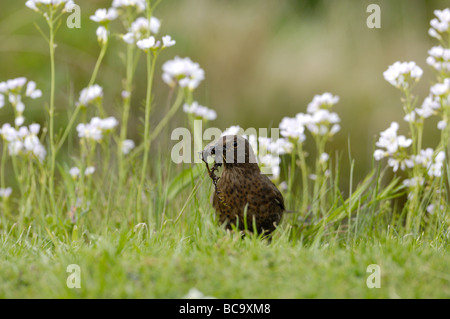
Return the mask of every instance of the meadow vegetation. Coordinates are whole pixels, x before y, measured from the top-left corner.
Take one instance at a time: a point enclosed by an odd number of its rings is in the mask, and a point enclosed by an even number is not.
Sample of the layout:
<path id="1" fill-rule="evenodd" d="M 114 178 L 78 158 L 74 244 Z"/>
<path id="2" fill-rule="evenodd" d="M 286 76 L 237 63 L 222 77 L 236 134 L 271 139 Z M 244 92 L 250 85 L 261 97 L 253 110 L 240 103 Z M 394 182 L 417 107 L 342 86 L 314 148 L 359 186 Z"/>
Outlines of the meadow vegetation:
<path id="1" fill-rule="evenodd" d="M 58 33 L 79 5 L 71 1 L 28 0 L 25 6 L 35 12 L 36 28 L 48 50 L 48 77 L 43 84 L 33 78 L 33 72 L 0 80 L 0 113 L 5 112 L 0 125 L 0 298 L 172 298 L 212 296 L 218 298 L 448 298 L 450 294 L 449 251 L 450 229 L 449 186 L 450 122 L 450 9 L 435 10 L 428 34 L 437 42 L 428 52 L 426 71 L 413 61 L 392 63 L 383 74 L 384 78 L 401 95 L 397 107 L 405 113 L 399 118 L 386 118 L 385 128 L 368 148 L 372 162 L 363 176 L 354 177 L 359 158 L 352 155 L 350 135 L 346 148 L 331 148 L 334 139 L 347 130 L 339 114 L 340 97 L 332 93 L 310 94 L 310 102 L 293 116 L 288 115 L 269 127 L 279 129 L 280 136 L 260 136 L 236 124 L 228 127 L 222 134 L 241 134 L 248 138 L 260 164 L 283 193 L 288 211 L 270 241 L 250 232 L 244 238 L 236 231 L 228 231 L 217 223 L 210 200 L 213 188 L 203 163 L 174 163 L 172 149 L 177 141 L 170 141 L 170 128 L 179 123 L 180 115 L 190 132 L 199 121 L 205 129 L 213 126 L 220 113 L 206 104 L 197 88 L 208 80 L 208 70 L 177 49 L 179 39 L 164 32 L 164 19 L 158 19 L 158 7 L 165 1 L 138 1 L 114 0 L 107 9 L 98 9 L 89 16 L 97 27 L 89 31 L 98 43 L 96 60 L 82 87 L 69 90 L 62 108 L 58 93 L 73 82 L 58 77 Z M 120 52 L 122 74 L 114 76 L 121 86 L 120 92 L 112 92 L 101 84 L 103 66 L 112 47 Z M 367 266 L 378 264 L 381 270 L 381 288 L 367 287 Z M 69 288 L 67 266 L 77 264 L 81 272 L 81 288 Z M 416 86 L 427 71 L 435 77 L 424 97 L 415 92 Z M 193 135 L 193 156 L 209 142 Z M 29 114 L 31 106 L 46 112 L 39 124 Z M 428 133 L 437 136 L 432 147 L 425 147 Z M 168 96 L 159 97 L 161 84 L 166 86 Z M 115 109 L 106 105 L 115 100 Z"/>

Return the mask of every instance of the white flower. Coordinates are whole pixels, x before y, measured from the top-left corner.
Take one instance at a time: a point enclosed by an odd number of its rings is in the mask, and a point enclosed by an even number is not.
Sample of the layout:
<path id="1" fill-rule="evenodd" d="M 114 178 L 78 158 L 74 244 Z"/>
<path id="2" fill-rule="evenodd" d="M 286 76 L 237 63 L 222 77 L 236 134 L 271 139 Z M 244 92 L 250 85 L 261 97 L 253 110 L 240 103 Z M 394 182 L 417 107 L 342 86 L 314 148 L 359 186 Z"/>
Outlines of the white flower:
<path id="1" fill-rule="evenodd" d="M 151 36 L 148 38 L 137 41 L 136 45 L 142 50 L 146 52 L 150 49 L 154 49 L 159 47 L 160 46 L 160 42 L 155 40 L 156 39 L 152 36 Z"/>
<path id="2" fill-rule="evenodd" d="M 418 66 L 417 66 L 415 62 L 399 62 L 397 61 L 386 70 L 383 74 L 384 78 L 392 85 L 398 88 L 402 88 L 407 89 L 411 84 L 411 80 L 416 81 L 420 80 L 423 73 L 422 69 Z"/>
<path id="3" fill-rule="evenodd" d="M 438 97 L 431 95 L 426 98 L 425 99 L 421 107 L 416 109 L 415 112 L 418 115 L 423 118 L 427 118 L 431 116 L 437 112 L 435 111 L 441 107 L 441 105 Z"/>
<path id="4" fill-rule="evenodd" d="M 428 31 L 428 34 L 432 37 L 437 38 L 435 39 L 441 40 L 442 38 L 436 30 L 432 28 L 431 27 Z"/>
<path id="5" fill-rule="evenodd" d="M 66 10 L 68 4 L 72 4 L 73 6 L 74 2 L 71 0 L 27 0 L 25 4 L 27 7 L 37 12 L 42 12 L 46 13 L 46 9 L 45 11 L 42 10 L 50 6 L 54 8 L 55 9 L 59 8 L 63 8 L 63 10 Z"/>
<path id="6" fill-rule="evenodd" d="M 70 167 L 69 173 L 73 179 L 76 179 L 80 174 L 80 169 L 77 167 L 72 167 L 71 169 Z"/>
<path id="7" fill-rule="evenodd" d="M 128 140 L 124 140 L 122 144 L 122 153 L 126 155 L 127 154 L 134 148 L 135 148 L 135 144 L 133 140 L 127 139 Z"/>
<path id="8" fill-rule="evenodd" d="M 447 126 L 447 122 L 444 120 L 442 120 L 438 122 L 437 127 L 440 130 L 444 130 Z"/>
<path id="9" fill-rule="evenodd" d="M 206 107 L 198 104 L 198 102 L 194 101 L 191 105 L 185 104 L 183 106 L 183 111 L 186 113 L 192 114 L 195 116 L 205 120 L 215 120 L 217 117 L 217 113 L 213 110 Z"/>
<path id="10" fill-rule="evenodd" d="M 381 148 L 385 148 L 390 155 L 394 154 L 400 147 L 404 148 L 409 147 L 412 143 L 412 139 L 407 139 L 403 136 L 397 136 L 397 131 L 399 127 L 398 122 L 392 122 L 389 128 L 384 131 L 380 133 L 380 138 L 375 145 Z"/>
<path id="11" fill-rule="evenodd" d="M 90 166 L 86 168 L 84 173 L 86 177 L 87 176 L 92 175 L 95 171 L 95 167 L 91 166 Z"/>
<path id="12" fill-rule="evenodd" d="M 68 0 L 65 5 L 64 10 L 66 12 L 72 12 L 72 11 L 76 5 L 73 0 Z"/>
<path id="13" fill-rule="evenodd" d="M 432 67 L 438 71 L 450 71 L 450 49 L 446 49 L 441 46 L 435 46 L 428 51 L 429 56 L 426 61 L 428 65 L 432 66 Z"/>
<path id="14" fill-rule="evenodd" d="M 181 87 L 187 87 L 191 90 L 197 88 L 200 83 L 204 78 L 204 70 L 200 67 L 198 63 L 194 63 L 189 57 L 183 58 L 177 56 L 172 60 L 165 62 L 162 68 L 163 72 L 162 78 L 165 83 L 172 87 L 178 82 Z"/>
<path id="15" fill-rule="evenodd" d="M 113 7 L 114 8 L 104 9 L 97 9 L 94 15 L 90 16 L 90 19 L 95 22 L 102 23 L 107 23 L 117 18 L 118 14 L 117 10 Z"/>
<path id="16" fill-rule="evenodd" d="M 131 94 L 129 91 L 125 90 L 124 89 L 121 93 L 121 95 L 122 99 L 126 99 L 130 98 Z"/>
<path id="17" fill-rule="evenodd" d="M 34 123 L 29 126 L 29 130 L 31 134 L 36 135 L 39 133 L 40 129 L 40 124 Z"/>
<path id="18" fill-rule="evenodd" d="M 428 175 L 431 176 L 440 177 L 442 173 L 442 170 L 444 166 L 445 156 L 445 152 L 441 151 L 434 156 L 435 152 L 432 148 L 428 148 L 420 151 L 419 154 L 413 157 L 414 163 L 427 169 Z"/>
<path id="19" fill-rule="evenodd" d="M 324 153 L 321 154 L 320 157 L 319 161 L 322 163 L 324 163 L 328 162 L 329 158 L 329 154 L 328 154 L 324 152 Z"/>
<path id="20" fill-rule="evenodd" d="M 434 214 L 436 209 L 437 208 L 435 204 L 432 204 L 428 205 L 426 209 L 429 214 Z M 444 206 L 443 205 L 439 205 L 439 207 L 438 207 L 441 211 L 444 210 Z"/>
<path id="21" fill-rule="evenodd" d="M 392 167 L 395 173 L 399 168 L 402 170 L 413 167 L 414 165 L 414 160 L 410 158 L 405 158 L 400 151 L 405 148 L 409 147 L 412 143 L 412 139 L 408 139 L 402 135 L 398 136 L 397 131 L 399 127 L 398 123 L 392 122 L 389 128 L 384 131 L 380 133 L 380 137 L 375 146 L 382 148 L 375 150 L 373 156 L 378 161 L 385 157 L 388 157 L 388 166 Z"/>
<path id="22" fill-rule="evenodd" d="M 9 154 L 13 156 L 18 155 L 31 155 L 37 158 L 42 161 L 46 155 L 46 151 L 42 144 L 37 136 L 39 132 L 40 128 L 40 124 L 33 124 L 28 127 L 21 127 L 17 130 L 12 127 L 8 124 L 4 124 L 1 129 L 0 133 L 5 140 L 7 141 L 8 145 Z"/>
<path id="23" fill-rule="evenodd" d="M 450 78 L 445 78 L 447 79 L 444 79 L 443 83 L 438 83 L 432 86 L 430 89 L 431 94 L 435 96 L 439 96 L 448 95 L 450 92 Z"/>
<path id="24" fill-rule="evenodd" d="M 32 0 L 27 0 L 29 1 L 26 1 L 25 5 L 29 8 L 35 11 L 38 11 L 38 9 L 36 5 L 36 1 Z"/>
<path id="25" fill-rule="evenodd" d="M 148 37 L 150 33 L 155 34 L 159 33 L 160 24 L 160 20 L 155 17 L 151 17 L 149 21 L 149 19 L 143 17 L 139 17 L 132 23 L 126 34 L 121 37 L 126 43 L 131 44 Z"/>
<path id="26" fill-rule="evenodd" d="M 118 122 L 116 118 L 112 117 L 109 117 L 102 120 L 100 120 L 98 124 L 102 130 L 106 131 L 110 131 L 114 129 L 118 124 Z"/>
<path id="27" fill-rule="evenodd" d="M 3 94 L 0 94 L 0 109 L 4 107 L 5 103 L 5 98 Z"/>
<path id="28" fill-rule="evenodd" d="M 447 8 L 443 10 L 435 10 L 434 13 L 437 18 L 432 19 L 430 22 L 431 27 L 432 27 L 429 31 L 429 35 L 433 37 L 438 39 L 442 39 L 442 38 L 441 34 L 449 31 L 450 27 L 450 9 L 448 8 Z"/>
<path id="29" fill-rule="evenodd" d="M 23 124 L 25 120 L 26 119 L 22 116 L 17 116 L 15 119 L 15 125 L 18 126 L 24 125 Z"/>
<path id="30" fill-rule="evenodd" d="M 294 144 L 292 143 L 287 139 L 284 138 L 280 138 L 270 144 L 270 152 L 277 154 L 283 155 L 286 154 L 291 154 L 294 149 Z"/>
<path id="31" fill-rule="evenodd" d="M 403 182 L 404 185 L 410 188 L 413 188 L 421 186 L 424 184 L 424 179 L 421 177 L 414 177 L 410 179 L 405 179 Z"/>
<path id="32" fill-rule="evenodd" d="M 338 96 L 334 96 L 330 93 L 326 92 L 321 95 L 315 95 L 312 101 L 308 104 L 307 111 L 310 114 L 315 112 L 322 108 L 326 108 L 327 109 L 331 107 L 339 102 L 339 98 Z"/>
<path id="33" fill-rule="evenodd" d="M 433 204 L 429 204 L 431 205 L 428 205 L 426 209 L 429 214 L 433 214 L 435 209 L 435 205 Z"/>
<path id="34" fill-rule="evenodd" d="M 103 97 L 103 88 L 96 84 L 93 85 L 88 87 L 84 89 L 80 92 L 80 96 L 78 102 L 77 101 L 77 106 L 86 106 L 91 103 L 101 100 Z"/>
<path id="35" fill-rule="evenodd" d="M 146 1 L 144 0 L 114 0 L 112 4 L 112 7 L 117 8 L 122 8 L 132 6 L 132 7 L 136 7 L 137 11 L 140 12 L 144 11 L 146 7 Z"/>
<path id="36" fill-rule="evenodd" d="M 221 134 L 221 136 L 234 135 L 242 135 L 243 131 L 243 130 L 239 125 L 235 125 L 228 128 Z"/>
<path id="37" fill-rule="evenodd" d="M 151 17 L 150 20 L 149 28 L 150 30 L 153 34 L 157 34 L 159 31 L 161 25 L 160 20 L 155 17 Z"/>
<path id="38" fill-rule="evenodd" d="M 445 153 L 444 151 L 440 151 L 436 156 L 433 163 L 428 167 L 428 175 L 430 176 L 439 177 L 443 174 L 442 173 L 444 166 L 445 157 Z"/>
<path id="39" fill-rule="evenodd" d="M 202 292 L 195 288 L 191 288 L 188 293 L 182 298 L 187 299 L 215 299 L 215 297 L 209 296 L 205 296 Z"/>
<path id="40" fill-rule="evenodd" d="M 280 172 L 280 168 L 279 166 L 281 161 L 279 157 L 278 156 L 274 156 L 270 154 L 266 154 L 268 155 L 260 156 L 258 157 L 260 164 L 260 166 L 264 167 L 269 168 L 272 174 L 271 178 L 275 180 L 279 178 Z"/>
<path id="41" fill-rule="evenodd" d="M 418 165 L 424 166 L 425 167 L 429 166 L 432 162 L 434 151 L 432 148 L 428 148 L 424 150 L 420 150 L 419 154 L 415 156 L 414 157 L 414 162 Z"/>
<path id="42" fill-rule="evenodd" d="M 388 166 L 392 167 L 394 172 L 395 172 L 400 168 L 401 170 L 405 170 L 406 168 L 410 168 L 414 165 L 412 160 L 408 159 L 402 159 L 390 157 L 389 159 L 388 157 Z"/>
<path id="43" fill-rule="evenodd" d="M 99 142 L 102 140 L 104 134 L 111 131 L 118 125 L 118 121 L 114 117 L 110 117 L 103 119 L 97 117 L 93 117 L 90 122 L 85 124 L 83 123 L 78 124 L 77 127 L 78 137 L 88 139 Z"/>
<path id="44" fill-rule="evenodd" d="M 133 34 L 134 33 L 129 32 L 125 34 L 122 37 L 123 40 L 128 44 L 133 44 L 135 42 L 135 38 Z"/>
<path id="45" fill-rule="evenodd" d="M 385 157 L 389 155 L 389 153 L 380 149 L 378 149 L 374 151 L 374 156 L 375 160 L 379 161 L 380 160 Z"/>
<path id="46" fill-rule="evenodd" d="M 81 138 L 91 139 L 95 141 L 99 141 L 101 140 L 103 136 L 102 131 L 97 125 L 85 124 L 81 123 L 77 125 L 76 129 L 78 133 L 78 137 Z"/>
<path id="47" fill-rule="evenodd" d="M 33 81 L 29 81 L 27 85 L 26 91 L 25 95 L 33 99 L 34 99 L 38 98 L 42 96 L 42 91 L 38 89 L 36 89 L 36 83 Z"/>
<path id="48" fill-rule="evenodd" d="M 301 121 L 300 117 L 296 116 L 295 118 L 284 117 L 279 125 L 280 130 L 280 134 L 284 137 L 289 138 L 291 138 L 300 142 L 302 142 L 306 140 L 305 130 L 304 125 L 305 123 Z"/>
<path id="49" fill-rule="evenodd" d="M 170 35 L 167 35 L 162 37 L 162 43 L 163 43 L 162 47 L 164 48 L 174 46 L 176 43 L 176 41 L 172 39 Z"/>
<path id="50" fill-rule="evenodd" d="M 17 138 L 16 137 L 17 133 L 15 129 L 11 127 L 12 126 L 8 123 L 5 123 L 0 129 L 0 136 L 5 140 L 9 142 L 10 142 Z"/>
<path id="51" fill-rule="evenodd" d="M 409 123 L 415 122 L 415 116 L 416 114 L 413 110 L 412 112 L 407 114 L 404 116 L 404 120 Z"/>
<path id="52" fill-rule="evenodd" d="M 340 119 L 337 113 L 331 112 L 325 109 L 318 109 L 315 113 L 311 114 L 310 122 L 306 125 L 309 131 L 314 135 L 327 135 L 327 134 L 332 136 L 340 130 L 340 124 L 339 126 Z M 330 127 L 331 124 L 331 129 Z"/>
<path id="53" fill-rule="evenodd" d="M 0 197 L 3 198 L 8 198 L 11 194 L 12 192 L 12 188 L 10 187 L 6 187 L 8 188 L 0 188 Z"/>
<path id="54" fill-rule="evenodd" d="M 270 153 L 275 154 L 283 155 L 292 153 L 294 146 L 291 142 L 284 138 L 280 138 L 274 141 L 270 138 L 268 137 L 264 137 L 260 136 L 259 138 L 258 136 L 259 147 L 259 151 L 261 154 L 264 150 Z"/>
<path id="55" fill-rule="evenodd" d="M 7 80 L 4 86 L 1 87 L 4 88 L 0 90 L 1 93 L 6 93 L 6 91 L 12 92 L 16 92 L 16 93 L 21 90 L 24 85 L 26 84 L 27 80 L 25 77 L 20 77 L 18 78 Z M 5 90 L 5 92 L 1 92 L 4 90 Z"/>
<path id="56" fill-rule="evenodd" d="M 107 43 L 109 34 L 109 31 L 103 26 L 99 26 L 96 31 L 97 39 L 100 44 L 104 44 Z"/>

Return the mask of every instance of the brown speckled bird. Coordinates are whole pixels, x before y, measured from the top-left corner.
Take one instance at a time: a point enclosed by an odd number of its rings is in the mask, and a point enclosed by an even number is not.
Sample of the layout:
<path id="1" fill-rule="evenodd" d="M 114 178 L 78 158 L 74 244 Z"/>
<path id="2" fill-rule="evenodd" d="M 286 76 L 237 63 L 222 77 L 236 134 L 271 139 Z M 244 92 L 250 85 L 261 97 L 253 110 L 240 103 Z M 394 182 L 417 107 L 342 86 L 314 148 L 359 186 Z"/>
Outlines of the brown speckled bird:
<path id="1" fill-rule="evenodd" d="M 216 142 L 210 144 L 200 153 L 207 166 L 208 170 L 215 186 L 215 191 L 212 202 L 221 224 L 225 223 L 227 229 L 231 229 L 231 225 L 238 225 L 239 230 L 244 230 L 246 224 L 248 230 L 253 231 L 253 222 L 257 232 L 267 234 L 272 233 L 280 221 L 285 209 L 283 196 L 277 188 L 266 175 L 262 174 L 257 163 L 254 153 L 247 139 L 236 135 L 228 135 L 221 138 Z M 213 156 L 215 160 L 214 168 L 210 171 L 206 160 L 208 156 Z M 218 166 L 224 166 L 221 176 L 217 177 L 214 173 Z M 245 222 L 244 218 L 245 214 L 247 218 Z"/>

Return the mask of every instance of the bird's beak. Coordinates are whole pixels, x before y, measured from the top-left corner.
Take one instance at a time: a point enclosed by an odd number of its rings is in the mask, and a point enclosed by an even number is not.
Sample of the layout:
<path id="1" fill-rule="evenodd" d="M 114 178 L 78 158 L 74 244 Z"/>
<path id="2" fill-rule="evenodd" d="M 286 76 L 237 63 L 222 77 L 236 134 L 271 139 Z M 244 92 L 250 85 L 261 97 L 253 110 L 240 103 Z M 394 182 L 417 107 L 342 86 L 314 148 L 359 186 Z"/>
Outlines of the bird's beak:
<path id="1" fill-rule="evenodd" d="M 200 157 L 202 160 L 202 161 L 206 162 L 208 157 L 210 156 L 214 156 L 216 154 L 215 151 L 216 145 L 215 143 L 211 143 L 207 145 L 203 151 L 199 152 Z"/>
<path id="2" fill-rule="evenodd" d="M 219 142 L 212 142 L 206 146 L 204 150 L 200 152 L 200 156 L 203 161 L 206 162 L 209 156 L 213 156 L 214 158 L 215 163 L 219 165 L 219 166 L 225 161 L 225 157 L 223 153 L 224 149 L 225 149 L 225 145 L 223 145 Z"/>

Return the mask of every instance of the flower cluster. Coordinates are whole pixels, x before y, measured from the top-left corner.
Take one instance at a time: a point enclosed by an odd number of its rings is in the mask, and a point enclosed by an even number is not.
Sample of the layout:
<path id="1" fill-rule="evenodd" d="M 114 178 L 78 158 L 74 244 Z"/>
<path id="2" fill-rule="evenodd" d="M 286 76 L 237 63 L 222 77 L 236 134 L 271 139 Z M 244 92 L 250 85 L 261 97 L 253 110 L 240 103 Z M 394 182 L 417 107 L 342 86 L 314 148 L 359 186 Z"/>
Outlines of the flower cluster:
<path id="1" fill-rule="evenodd" d="M 410 169 L 408 178 L 402 183 L 409 188 L 415 188 L 427 184 L 427 179 L 441 177 L 445 164 L 446 155 L 444 151 L 430 148 L 422 149 L 421 144 L 421 137 L 424 119 L 428 118 L 435 114 L 443 116 L 436 127 L 440 130 L 444 130 L 448 127 L 446 110 L 450 105 L 450 79 L 441 76 L 450 71 L 450 49 L 441 41 L 442 45 L 432 47 L 428 52 L 427 64 L 440 73 L 439 82 L 431 86 L 429 95 L 425 98 L 420 107 L 414 108 L 410 90 L 413 81 L 418 81 L 424 72 L 413 62 L 397 62 L 392 65 L 383 74 L 385 79 L 394 86 L 402 89 L 405 95 L 404 107 L 407 112 L 403 120 L 411 124 L 411 138 L 396 134 L 400 125 L 394 121 L 386 131 L 382 132 L 376 146 L 380 148 L 374 151 L 374 160 L 380 160 L 388 157 L 388 165 L 392 167 L 395 173 L 398 169 L 405 170 Z M 450 9 L 434 11 L 436 18 L 432 19 L 430 23 L 432 28 L 428 31 L 431 36 L 442 40 L 443 34 L 450 31 Z M 413 153 L 406 149 L 414 143 Z"/>
<path id="2" fill-rule="evenodd" d="M 413 162 L 408 156 L 405 151 L 405 149 L 412 145 L 412 140 L 407 138 L 402 135 L 396 135 L 400 125 L 396 122 L 392 122 L 389 128 L 384 131 L 380 133 L 380 137 L 376 144 L 380 149 L 375 150 L 374 154 L 374 158 L 378 161 L 386 157 L 388 158 L 388 166 L 393 167 L 393 171 L 396 172 L 399 166 L 402 171 L 407 167 L 413 167 Z"/>
<path id="3" fill-rule="evenodd" d="M 189 57 L 183 58 L 177 56 L 172 60 L 165 62 L 162 68 L 163 72 L 162 78 L 165 83 L 172 87 L 173 87 L 178 83 L 182 87 L 186 87 L 190 90 L 195 90 L 201 82 L 205 78 L 204 71 L 199 64 L 192 61 Z"/>
<path id="4" fill-rule="evenodd" d="M 100 119 L 99 117 L 93 117 L 90 122 L 85 124 L 81 123 L 77 125 L 78 137 L 82 139 L 92 140 L 97 142 L 101 141 L 104 135 L 105 134 L 110 132 L 118 125 L 118 121 L 113 117 L 109 117 L 104 119 Z"/>
<path id="5" fill-rule="evenodd" d="M 215 120 L 217 117 L 217 112 L 213 110 L 199 104 L 199 103 L 195 101 L 190 104 L 184 104 L 183 106 L 183 110 L 185 113 L 192 114 L 197 118 L 205 120 L 205 121 L 210 120 Z"/>
<path id="6" fill-rule="evenodd" d="M 436 17 L 430 21 L 431 28 L 428 30 L 429 35 L 440 40 L 442 39 L 442 35 L 445 33 L 450 31 L 450 9 L 448 8 L 447 8 L 443 10 L 435 10 L 434 13 Z"/>
<path id="7" fill-rule="evenodd" d="M 439 45 L 432 48 L 428 51 L 429 56 L 426 61 L 428 65 L 429 65 L 438 71 L 450 72 L 450 49 L 443 48 L 443 47 Z"/>
<path id="8" fill-rule="evenodd" d="M 411 156 L 409 161 L 410 167 L 417 166 L 423 168 L 426 172 L 429 177 L 441 177 L 443 168 L 445 164 L 445 152 L 441 151 L 437 153 L 431 148 L 424 149 L 420 150 L 419 154 Z M 404 185 L 410 188 L 413 188 L 424 185 L 425 181 L 424 176 L 417 176 L 410 178 L 403 181 Z"/>
<path id="9" fill-rule="evenodd" d="M 106 44 L 108 40 L 109 34 L 109 29 L 108 27 L 109 23 L 117 18 L 119 14 L 117 10 L 113 7 L 114 8 L 104 9 L 100 9 L 96 10 L 95 14 L 91 16 L 90 17 L 91 20 L 100 24 L 96 31 L 97 39 L 100 44 Z"/>
<path id="10" fill-rule="evenodd" d="M 274 141 L 270 138 L 261 136 L 259 138 L 258 136 L 259 148 L 260 152 L 267 152 L 272 154 L 276 154 L 283 155 L 292 153 L 292 152 L 294 148 L 294 144 L 287 139 L 283 138 L 280 138 Z"/>
<path id="11" fill-rule="evenodd" d="M 288 140 L 284 138 L 280 138 L 276 140 L 262 136 L 257 137 L 255 134 L 243 135 L 244 131 L 239 125 L 228 127 L 220 136 L 231 135 L 241 135 L 249 141 L 249 143 L 253 150 L 257 159 L 259 165 L 261 169 L 266 169 L 271 172 L 271 180 L 278 180 L 280 173 L 280 166 L 281 160 L 279 155 L 289 154 L 294 150 L 294 145 Z"/>
<path id="12" fill-rule="evenodd" d="M 123 141 L 121 151 L 122 149 L 122 153 L 126 155 L 127 153 L 128 155 L 130 151 L 135 148 L 135 143 L 134 141 L 130 139 L 127 139 Z"/>
<path id="13" fill-rule="evenodd" d="M 127 7 L 132 7 L 136 8 L 138 12 L 141 12 L 145 10 L 146 6 L 146 1 L 144 0 L 113 0 L 112 5 L 113 8 L 119 9 L 123 9 Z"/>
<path id="14" fill-rule="evenodd" d="M 127 33 L 122 36 L 122 38 L 126 43 L 131 44 L 136 43 L 141 40 L 147 37 L 151 34 L 158 34 L 161 24 L 160 20 L 155 17 L 152 17 L 149 19 L 143 17 L 139 17 L 133 22 L 129 28 Z"/>
<path id="15" fill-rule="evenodd" d="M 46 155 L 46 151 L 42 144 L 37 136 L 40 130 L 40 124 L 32 124 L 28 127 L 24 126 L 16 129 L 7 123 L 2 126 L 0 130 L 0 135 L 6 142 L 8 146 L 9 155 L 14 156 L 20 155 L 23 156 L 31 156 L 36 158 L 42 161 Z"/>
<path id="16" fill-rule="evenodd" d="M 160 48 L 162 49 L 170 47 L 176 44 L 176 41 L 172 39 L 170 35 L 167 35 L 162 37 L 162 47 L 161 45 L 161 41 L 157 41 L 153 36 L 137 41 L 136 45 L 142 50 L 146 52 L 147 52 L 152 49 L 154 50 Z"/>
<path id="17" fill-rule="evenodd" d="M 23 77 L 18 77 L 20 78 L 11 79 L 0 83 L 0 108 L 4 107 L 5 101 L 5 96 L 8 96 L 8 100 L 14 108 L 16 118 L 15 119 L 15 126 L 21 126 L 24 122 L 23 113 L 25 109 L 25 105 L 22 100 L 23 93 L 27 97 L 32 99 L 36 99 L 42 96 L 42 91 L 36 88 L 36 84 L 34 81 L 30 81 L 29 80 L 27 84 L 27 78 Z M 24 89 L 26 84 L 25 92 L 23 92 L 23 87 Z"/>
<path id="18" fill-rule="evenodd" d="M 69 173 L 73 179 L 77 179 L 80 175 L 81 172 L 79 168 L 77 167 L 72 167 L 71 169 L 70 167 Z M 84 176 L 88 176 L 93 174 L 95 172 L 95 168 L 94 166 L 90 166 L 86 168 L 84 172 Z"/>
<path id="19" fill-rule="evenodd" d="M 97 9 L 94 15 L 90 16 L 90 19 L 95 22 L 99 23 L 103 25 L 107 24 L 112 21 L 116 19 L 118 16 L 118 11 L 113 7 L 108 9 L 103 8 L 101 9 Z"/>
<path id="20" fill-rule="evenodd" d="M 445 152 L 441 151 L 436 154 L 432 148 L 428 148 L 424 150 L 421 150 L 418 155 L 413 156 L 414 164 L 421 166 L 426 169 L 427 173 L 430 177 L 440 177 L 442 174 L 442 170 L 444 165 L 445 157 Z"/>
<path id="21" fill-rule="evenodd" d="M 430 93 L 435 96 L 440 98 L 444 98 L 446 97 L 448 102 L 450 91 L 450 78 L 446 78 L 442 83 L 438 83 L 433 85 L 430 89 Z"/>
<path id="22" fill-rule="evenodd" d="M 299 142 L 302 142 L 306 140 L 305 129 L 306 122 L 305 117 L 303 113 L 299 113 L 293 118 L 288 117 L 284 117 L 279 125 L 280 130 L 280 134 L 284 137 L 292 139 Z"/>
<path id="23" fill-rule="evenodd" d="M 103 98 L 103 91 L 102 87 L 96 84 L 93 85 L 83 89 L 80 93 L 79 101 L 75 104 L 80 107 L 85 107 L 90 104 L 101 102 Z"/>
<path id="24" fill-rule="evenodd" d="M 70 11 L 74 4 L 74 0 L 28 0 L 25 4 L 27 7 L 35 11 L 40 13 L 45 14 L 50 10 L 57 10 L 61 9 L 65 12 Z"/>
<path id="25" fill-rule="evenodd" d="M 298 113 L 294 118 L 284 117 L 279 125 L 281 135 L 299 142 L 303 142 L 306 138 L 305 133 L 305 126 L 313 135 L 326 136 L 334 136 L 340 129 L 340 119 L 337 113 L 330 111 L 331 107 L 338 103 L 339 97 L 326 92 L 325 94 L 315 96 L 308 106 L 307 113 Z"/>
<path id="26" fill-rule="evenodd" d="M 383 74 L 384 78 L 392 85 L 398 88 L 403 89 L 407 89 L 411 87 L 413 83 L 419 81 L 424 71 L 412 61 L 410 62 L 401 62 L 397 61 L 389 67 Z"/>

